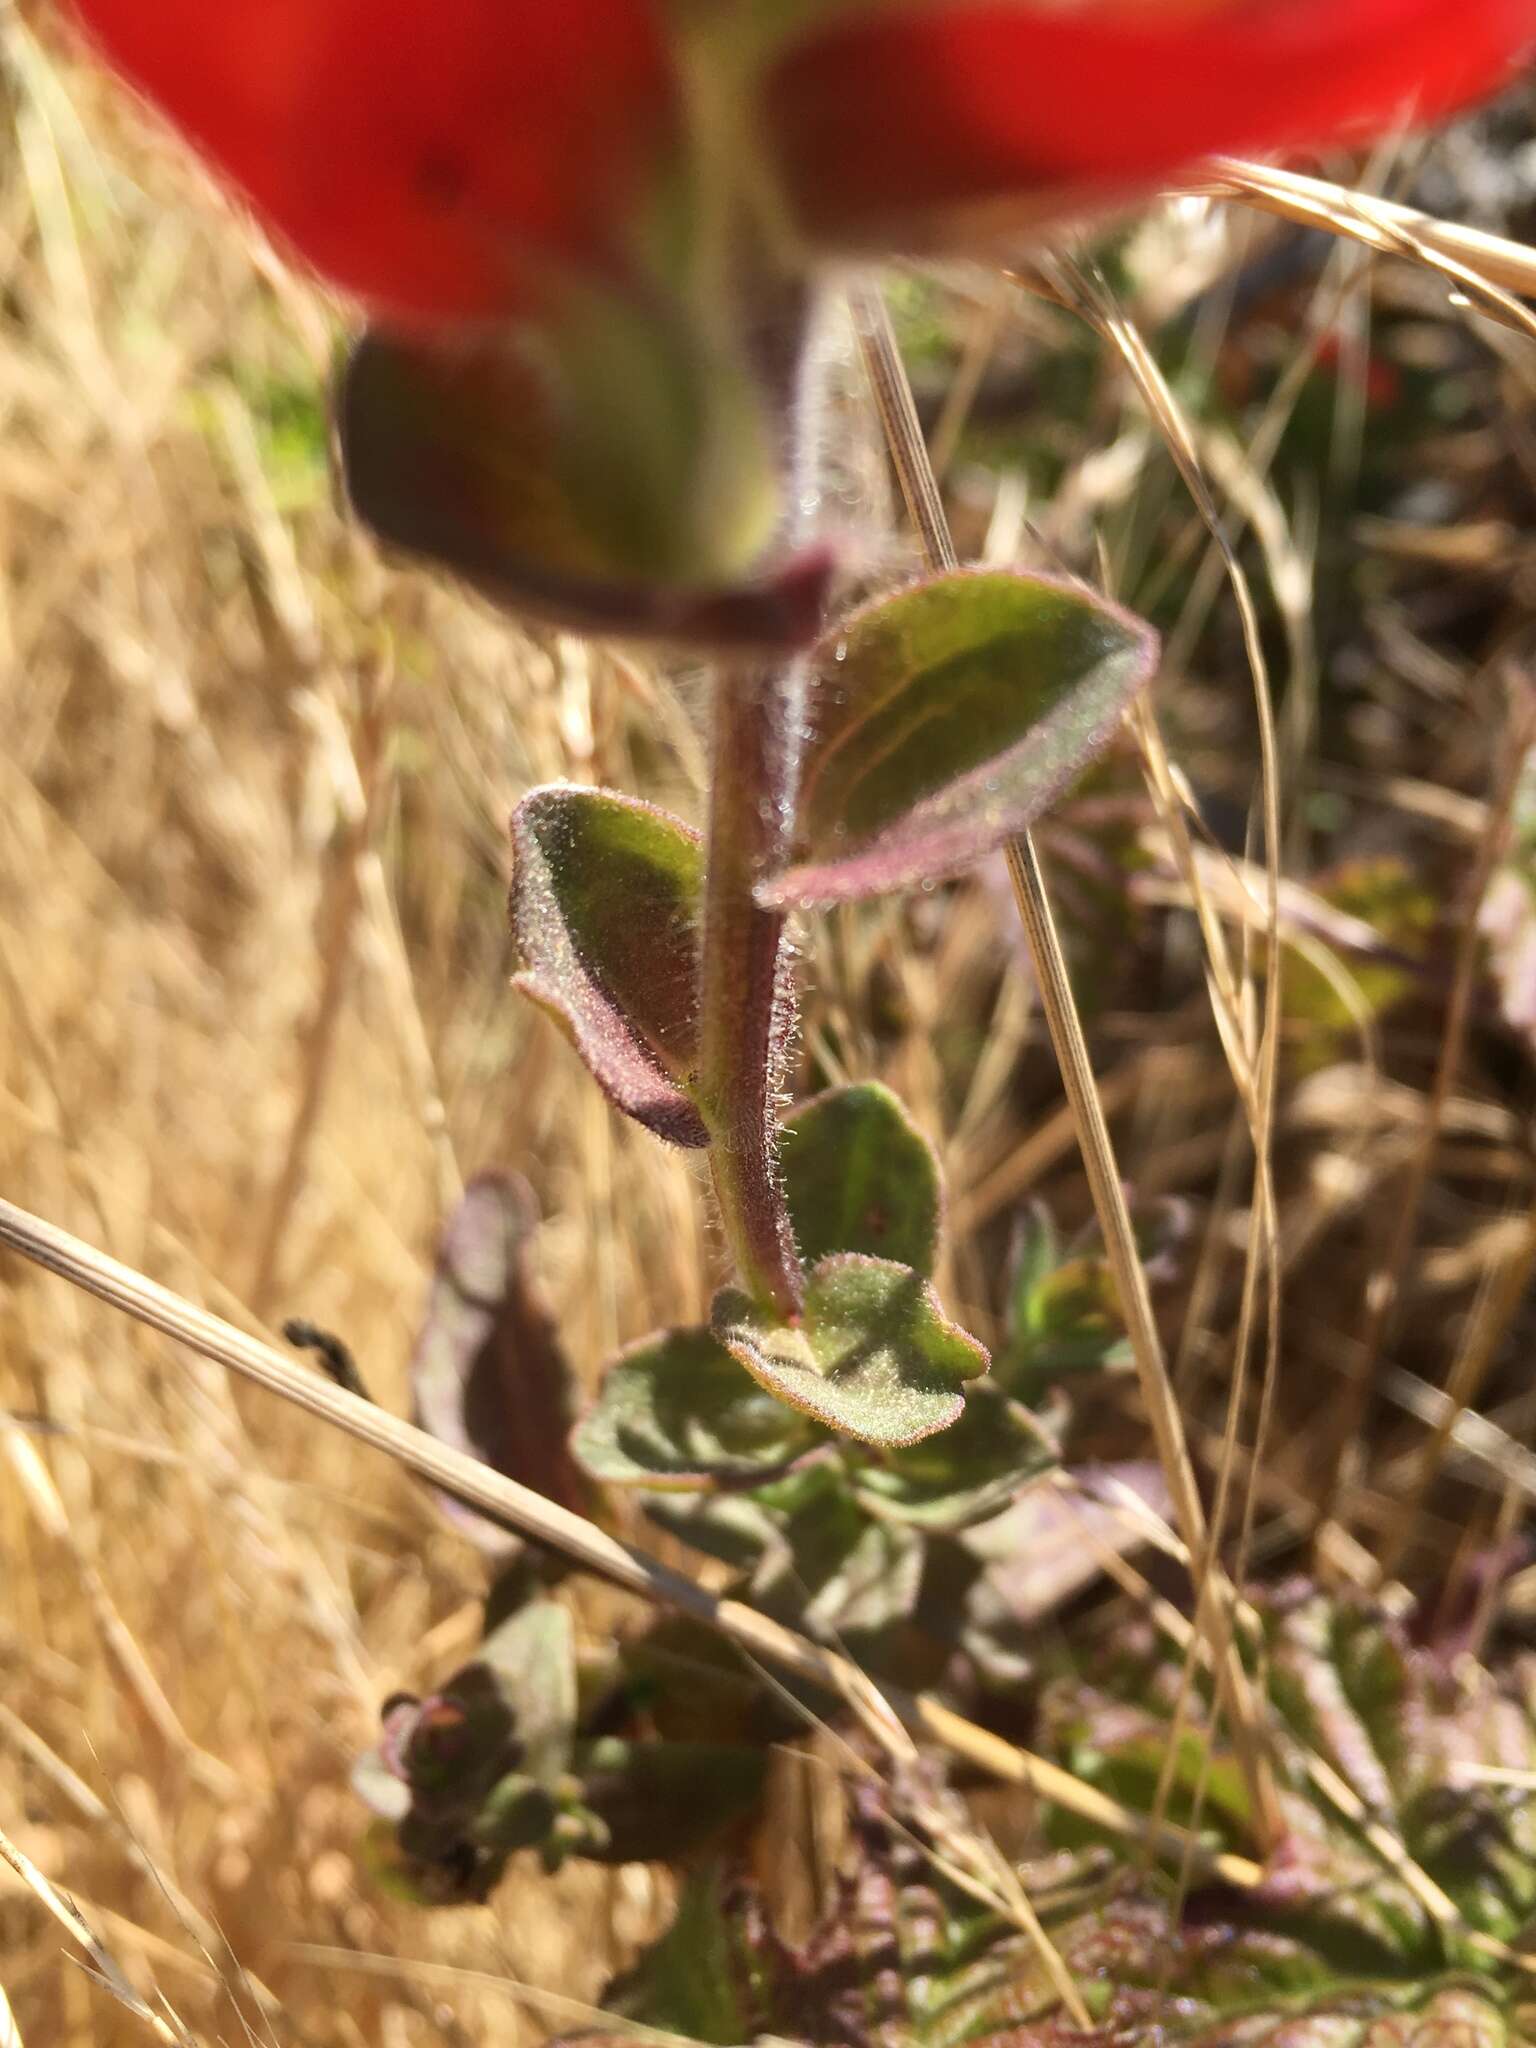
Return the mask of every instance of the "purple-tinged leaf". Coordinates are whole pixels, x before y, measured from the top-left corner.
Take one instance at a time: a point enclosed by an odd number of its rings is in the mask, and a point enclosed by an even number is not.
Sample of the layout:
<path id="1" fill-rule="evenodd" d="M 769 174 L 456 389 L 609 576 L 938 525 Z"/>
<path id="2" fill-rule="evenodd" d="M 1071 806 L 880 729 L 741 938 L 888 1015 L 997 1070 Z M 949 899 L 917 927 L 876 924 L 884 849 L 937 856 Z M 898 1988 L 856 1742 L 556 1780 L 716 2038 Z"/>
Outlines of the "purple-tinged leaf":
<path id="1" fill-rule="evenodd" d="M 964 1409 L 963 1383 L 987 1371 L 987 1351 L 946 1317 L 930 1285 L 916 1271 L 893 1262 L 857 1254 L 840 1254 L 823 1260 L 808 1277 L 803 1315 L 795 1324 L 782 1323 L 740 1291 L 726 1289 L 715 1301 L 711 1323 L 722 1343 L 770 1392 L 834 1430 L 872 1444 L 903 1447 L 950 1427 Z"/>
<path id="2" fill-rule="evenodd" d="M 1008 1511 L 966 1532 L 964 1548 L 982 1563 L 998 1610 L 1020 1627 L 1034 1629 L 1101 1576 L 1106 1561 L 1138 1551 L 1172 1512 L 1159 1466 L 1148 1460 L 1076 1469 L 1062 1476 L 1067 1483 L 1029 1487 Z"/>
<path id="3" fill-rule="evenodd" d="M 813 659 L 810 741 L 805 756 L 794 861 L 760 886 L 760 900 L 775 907 L 806 907 L 855 900 L 955 874 L 1030 824 L 1064 792 L 1108 741 L 1155 666 L 1157 643 L 1151 628 L 1117 607 L 1066 584 L 1010 572 L 958 571 L 921 582 L 860 609 L 823 639 Z"/>
<path id="4" fill-rule="evenodd" d="M 343 373 L 336 404 L 343 475 L 353 509 L 386 544 L 443 565 L 496 605 L 585 633 L 655 640 L 711 650 L 785 652 L 806 646 L 820 628 L 834 565 L 830 549 L 816 544 L 779 560 L 760 560 L 752 537 L 770 530 L 774 486 L 744 380 L 732 371 L 697 388 L 739 415 L 745 432 L 723 434 L 685 386 L 700 364 L 665 323 L 640 323 L 634 349 L 595 318 L 583 332 L 593 355 L 558 347 L 558 376 L 548 374 L 553 353 L 498 333 L 424 342 L 369 332 L 357 345 Z M 708 513 L 712 484 L 733 501 Z M 623 386 L 630 376 L 642 387 L 621 411 Z M 615 427 L 606 440 L 598 400 Z"/>
<path id="5" fill-rule="evenodd" d="M 681 1146 L 704 1147 L 709 1135 L 687 1088 L 698 1053 L 699 922 L 702 860 L 699 836 L 669 814 L 641 801 L 576 785 L 554 785 L 533 791 L 517 806 L 512 823 L 514 867 L 510 906 L 514 935 L 526 966 L 513 984 L 547 1010 L 566 1032 L 611 1102 L 659 1136 Z"/>
<path id="6" fill-rule="evenodd" d="M 831 1089 L 796 1108 L 783 1125 L 781 1157 L 788 1203 L 800 1255 L 809 1266 L 836 1252 L 854 1252 L 894 1260 L 930 1277 L 937 1254 L 943 1199 L 938 1160 L 933 1147 L 912 1122 L 903 1104 L 890 1090 L 875 1082 Z"/>
<path id="7" fill-rule="evenodd" d="M 429 1303 L 410 1367 L 415 1420 L 430 1434 L 566 1507 L 583 1512 L 588 1495 L 566 1449 L 572 1415 L 572 1377 L 554 1322 L 530 1269 L 530 1250 L 537 1217 L 527 1184 L 508 1176 L 489 1173 L 471 1180 L 443 1235 Z M 486 1551 L 502 1556 L 518 1547 L 520 1539 L 475 1512 L 446 1500 L 447 1511 Z"/>
<path id="8" fill-rule="evenodd" d="M 571 1450 L 592 1478 L 607 1484 L 698 1490 L 720 1483 L 767 1479 L 813 1444 L 818 1434 L 806 1420 L 765 1391 L 706 1327 L 666 1331 L 628 1348 L 606 1371 L 594 1402 L 573 1433 Z"/>

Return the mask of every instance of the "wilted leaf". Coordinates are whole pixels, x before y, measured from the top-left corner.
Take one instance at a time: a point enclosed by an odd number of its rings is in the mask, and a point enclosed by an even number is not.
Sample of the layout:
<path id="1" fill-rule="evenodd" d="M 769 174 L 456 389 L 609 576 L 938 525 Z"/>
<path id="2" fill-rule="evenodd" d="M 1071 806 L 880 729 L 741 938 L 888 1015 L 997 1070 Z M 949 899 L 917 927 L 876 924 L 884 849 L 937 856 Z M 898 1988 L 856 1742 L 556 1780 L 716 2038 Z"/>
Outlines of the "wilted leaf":
<path id="1" fill-rule="evenodd" d="M 630 1347 L 605 1371 L 595 1402 L 572 1436 L 572 1450 L 590 1476 L 609 1484 L 696 1489 L 718 1482 L 767 1477 L 816 1440 L 814 1426 L 763 1389 L 707 1328 L 669 1330 Z"/>
<path id="2" fill-rule="evenodd" d="M 576 1761 L 583 1785 L 583 1804 L 600 1820 L 607 1836 L 598 1859 L 605 1862 L 668 1861 L 691 1855 L 731 1829 L 753 1810 L 761 1796 L 770 1751 L 764 1746 L 695 1742 L 628 1742 L 607 1738 L 588 1745 Z"/>
<path id="3" fill-rule="evenodd" d="M 524 1182 L 489 1173 L 471 1180 L 444 1233 L 427 1312 L 412 1360 L 411 1377 L 416 1420 L 430 1434 L 578 1513 L 586 1506 L 586 1491 L 565 1447 L 571 1423 L 571 1374 L 551 1315 L 529 1270 L 528 1253 L 537 1218 L 532 1196 Z M 481 1546 L 498 1555 L 518 1546 L 515 1535 L 451 1501 L 444 1504 Z"/>
<path id="4" fill-rule="evenodd" d="M 686 1089 L 697 1051 L 697 993 L 702 852 L 697 834 L 668 814 L 638 800 L 571 784 L 535 790 L 518 805 L 513 818 L 514 874 L 511 899 L 513 933 L 527 967 L 514 984 L 556 1017 L 613 1103 L 662 1137 L 690 1147 L 707 1144 L 706 1128 Z"/>
<path id="5" fill-rule="evenodd" d="M 810 548 L 781 562 L 765 559 L 777 491 L 756 395 L 739 367 L 697 348 L 674 320 L 611 296 L 580 319 L 580 301 L 560 333 L 543 339 L 505 329 L 418 342 L 372 331 L 357 344 L 340 381 L 337 411 L 345 486 L 356 513 L 387 543 L 445 566 L 500 606 L 588 633 L 648 638 L 725 649 L 789 649 L 804 645 L 818 630 L 833 564 L 825 547 Z"/>
<path id="6" fill-rule="evenodd" d="M 895 1446 L 915 1443 L 957 1421 L 964 1404 L 963 1383 L 987 1371 L 987 1351 L 946 1317 L 928 1282 L 908 1267 L 856 1254 L 839 1254 L 822 1261 L 808 1277 L 802 1320 L 796 1325 L 780 1323 L 744 1293 L 727 1289 L 714 1302 L 713 1328 L 728 1350 L 771 1392 L 829 1427 L 866 1442 Z"/>
<path id="7" fill-rule="evenodd" d="M 937 1156 L 894 1093 L 875 1082 L 832 1089 L 797 1107 L 784 1124 L 782 1158 L 787 1198 L 800 1254 L 809 1266 L 836 1252 L 856 1252 L 897 1261 L 929 1277 L 936 1257 L 942 1209 L 942 1192 Z"/>
<path id="8" fill-rule="evenodd" d="M 812 735 L 805 762 L 794 865 L 759 890 L 764 902 L 787 908 L 850 901 L 956 873 L 1026 826 L 1060 796 L 1109 738 L 1156 663 L 1156 637 L 1141 621 L 1074 587 L 1006 572 L 966 571 L 942 575 L 875 602 L 841 623 L 821 644 L 815 659 L 811 701 Z"/>
<path id="9" fill-rule="evenodd" d="M 854 1492 L 879 1514 L 931 1531 L 954 1531 L 996 1513 L 1024 1486 L 1055 1463 L 1055 1449 L 1033 1418 L 992 1383 L 984 1383 L 969 1392 L 961 1416 L 952 1427 L 911 1447 L 892 1452 L 882 1461 L 863 1464 L 853 1475 Z"/>

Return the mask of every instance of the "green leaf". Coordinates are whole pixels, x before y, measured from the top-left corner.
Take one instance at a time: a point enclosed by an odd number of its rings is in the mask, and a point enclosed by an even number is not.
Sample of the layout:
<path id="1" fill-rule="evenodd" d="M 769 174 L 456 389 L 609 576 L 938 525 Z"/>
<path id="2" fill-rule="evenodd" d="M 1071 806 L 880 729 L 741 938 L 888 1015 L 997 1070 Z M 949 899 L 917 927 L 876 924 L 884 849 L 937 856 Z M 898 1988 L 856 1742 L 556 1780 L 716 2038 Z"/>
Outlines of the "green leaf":
<path id="1" fill-rule="evenodd" d="M 783 1524 L 783 1541 L 768 1554 L 752 1583 L 751 1604 L 819 1638 L 840 1638 L 854 1643 L 865 1662 L 874 1639 L 912 1616 L 921 1592 L 924 1558 L 923 1540 L 913 1529 L 874 1519 L 861 1507 L 835 1467 L 816 1470 L 814 1483 Z"/>
<path id="2" fill-rule="evenodd" d="M 560 1023 L 613 1103 L 662 1137 L 686 1146 L 704 1146 L 708 1135 L 687 1088 L 697 1053 L 697 998 L 702 854 L 698 835 L 667 813 L 634 799 L 568 784 L 533 791 L 517 806 L 512 825 L 514 868 L 511 901 L 513 933 L 527 967 L 514 983 Z"/>
<path id="3" fill-rule="evenodd" d="M 768 554 L 778 493 L 761 400 L 750 372 L 649 298 L 566 293 L 559 325 L 407 339 L 374 331 L 363 336 L 342 371 L 336 407 L 344 482 L 354 510 L 385 543 L 443 565 L 500 606 L 588 633 L 659 639 L 714 649 L 787 650 L 805 645 L 818 630 L 833 565 L 828 550 L 814 546 L 781 561 Z"/>
<path id="4" fill-rule="evenodd" d="M 555 1324 L 528 1265 L 537 1216 L 531 1192 L 521 1180 L 489 1173 L 470 1181 L 442 1236 L 430 1299 L 410 1367 L 416 1422 L 433 1436 L 578 1513 L 586 1511 L 587 1493 L 565 1447 L 571 1424 L 572 1375 Z M 483 1548 L 498 1556 L 519 1547 L 518 1537 L 445 1497 L 445 1508 Z"/>
<path id="5" fill-rule="evenodd" d="M 1536 1730 L 1529 1659 L 1490 1671 L 1459 1651 L 1412 1647 L 1398 1626 L 1359 1601 L 1333 1601 L 1299 1587 L 1259 1605 L 1268 1648 L 1257 1669 L 1275 1674 L 1273 1735 L 1284 1835 L 1254 1889 L 1180 1883 L 1121 1842 L 1094 1856 L 1044 1859 L 1019 1872 L 1052 1946 L 1088 2006 L 1090 2027 L 1070 2024 L 1041 1939 L 960 1894 L 925 1850 L 920 1815 L 861 1777 L 848 1779 L 845 1840 L 824 1914 L 798 1939 L 785 1938 L 756 1884 L 744 1877 L 724 1900 L 697 1889 L 682 1906 L 678 1927 L 609 1990 L 605 2007 L 709 2041 L 906 2042 L 913 2048 L 1123 2048 L 1449 2048 L 1531 2048 L 1533 2007 L 1527 1971 L 1440 1918 L 1307 1768 L 1297 1732 L 1353 1784 L 1373 1822 L 1449 1892 L 1468 1923 L 1529 1952 L 1530 1889 L 1536 1882 L 1530 1773 Z M 1225 1839 L 1251 1849 L 1246 1791 L 1228 1749 L 1202 1754 L 1211 1708 L 1206 1674 L 1187 1695 L 1182 1653 L 1133 1610 L 1114 1626 L 1063 1647 L 1065 1674 L 1040 1703 L 1034 1740 L 1145 1809 L 1157 1802 L 1175 1709 L 1186 1731 L 1174 1756 L 1172 1812 L 1188 1814 L 1197 1788 Z"/>
<path id="6" fill-rule="evenodd" d="M 891 1453 L 885 1461 L 863 1464 L 853 1475 L 854 1493 L 878 1514 L 934 1532 L 959 1530 L 998 1512 L 1026 1484 L 1056 1463 L 1055 1448 L 1029 1413 L 989 1382 L 971 1390 L 956 1425 L 914 1446 Z"/>
<path id="7" fill-rule="evenodd" d="M 1419 980 L 1442 913 L 1436 892 L 1414 866 L 1394 855 L 1352 859 L 1313 879 L 1292 910 L 1292 939 L 1312 939 L 1314 945 L 1292 943 L 1284 960 L 1283 999 L 1291 1062 L 1298 1070 L 1315 1071 L 1338 1058 L 1341 1043 L 1356 1043 L 1364 1018 L 1377 1019 L 1411 993 Z M 1485 930 L 1498 919 L 1498 907 L 1491 893 L 1480 918 Z"/>
<path id="8" fill-rule="evenodd" d="M 867 1082 L 832 1089 L 795 1108 L 782 1128 L 782 1161 L 787 1198 L 800 1254 L 809 1266 L 836 1252 L 854 1252 L 894 1260 L 930 1277 L 937 1253 L 942 1212 L 942 1191 L 937 1153 L 911 1120 L 899 1098 L 881 1084 Z"/>
<path id="9" fill-rule="evenodd" d="M 577 1757 L 583 1803 L 603 1825 L 606 1837 L 595 1859 L 605 1862 L 670 1861 L 694 1854 L 752 1814 L 761 1797 L 770 1753 L 766 1746 L 700 1742 L 629 1742 L 607 1737 L 586 1746 Z"/>
<path id="10" fill-rule="evenodd" d="M 814 660 L 810 707 L 812 734 L 804 765 L 794 864 L 758 891 L 765 904 L 796 908 L 855 900 L 957 873 L 1028 825 L 1057 799 L 1105 745 L 1156 663 L 1156 637 L 1140 620 L 1074 587 L 1009 572 L 959 571 L 927 580 L 857 611 L 821 642 Z"/>
<path id="11" fill-rule="evenodd" d="M 604 2008 L 638 2024 L 687 2040 L 729 2048 L 753 2038 L 751 1961 L 739 1915 L 731 1910 L 723 1871 L 696 1873 L 682 1889 L 673 1923 L 664 1935 L 645 1950 L 633 1967 L 609 1987 Z M 601 2048 L 611 2037 L 597 2036 Z"/>
<path id="12" fill-rule="evenodd" d="M 515 1771 L 499 1779 L 477 1812 L 468 1833 L 473 1843 L 498 1857 L 507 1857 L 519 1850 L 540 1846 L 547 1838 L 560 1810 L 549 1788 L 527 1774 Z"/>
<path id="13" fill-rule="evenodd" d="M 1116 1288 L 1096 1227 L 1090 1227 L 1064 1248 L 1044 1205 L 1034 1204 L 1022 1217 L 1015 1234 L 1009 1285 L 1008 1337 L 994 1360 L 995 1377 L 1017 1398 L 1035 1407 L 1053 1379 L 1071 1374 L 1129 1366 L 1130 1350 Z M 1178 1274 L 1191 1225 L 1188 1204 L 1171 1197 L 1136 1203 L 1132 1213 L 1136 1242 L 1145 1275 L 1155 1289 Z"/>
<path id="14" fill-rule="evenodd" d="M 769 1477 L 815 1441 L 816 1430 L 759 1386 L 707 1328 L 688 1328 L 661 1333 L 626 1350 L 605 1372 L 595 1402 L 572 1436 L 572 1448 L 581 1466 L 594 1478 L 609 1484 L 701 1489 L 720 1482 Z"/>
<path id="15" fill-rule="evenodd" d="M 568 1768 L 577 1715 L 577 1690 L 574 1631 L 570 1613 L 554 1600 L 538 1599 L 529 1602 L 483 1641 L 478 1657 L 444 1691 L 461 1698 L 471 1681 L 486 1673 L 507 1714 L 521 1772 L 541 1785 L 552 1785 Z"/>
<path id="16" fill-rule="evenodd" d="M 823 1260 L 809 1275 L 802 1318 L 796 1326 L 781 1323 L 744 1293 L 728 1289 L 716 1298 L 712 1320 L 716 1335 L 757 1380 L 780 1398 L 835 1430 L 869 1443 L 897 1446 L 915 1443 L 955 1423 L 964 1408 L 963 1383 L 987 1371 L 987 1351 L 946 1317 L 930 1285 L 911 1268 L 858 1254 L 840 1254 Z"/>

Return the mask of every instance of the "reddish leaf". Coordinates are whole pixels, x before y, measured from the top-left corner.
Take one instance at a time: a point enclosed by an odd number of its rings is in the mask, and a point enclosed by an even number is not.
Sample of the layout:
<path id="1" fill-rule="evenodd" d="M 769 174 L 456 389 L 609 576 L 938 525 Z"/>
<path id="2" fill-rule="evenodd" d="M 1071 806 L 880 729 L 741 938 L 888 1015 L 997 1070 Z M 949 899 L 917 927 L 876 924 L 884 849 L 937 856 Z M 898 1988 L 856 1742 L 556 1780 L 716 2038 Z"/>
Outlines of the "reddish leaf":
<path id="1" fill-rule="evenodd" d="M 354 510 L 386 544 L 446 567 L 494 603 L 583 632 L 721 649 L 782 650 L 803 646 L 819 629 L 834 558 L 824 545 L 758 562 L 755 537 L 768 523 L 774 492 L 754 429 L 754 393 L 692 350 L 675 325 L 613 298 L 589 313 L 586 335 L 622 324 L 581 381 L 575 314 L 538 338 L 559 361 L 563 385 L 552 383 L 514 331 L 416 343 L 372 331 L 354 349 L 339 383 L 337 417 L 344 481 Z M 595 392 L 604 393 L 610 411 L 598 412 Z"/>
<path id="2" fill-rule="evenodd" d="M 328 279 L 390 314 L 420 321 L 484 316 L 527 304 L 558 271 L 611 259 L 672 128 L 672 79 L 652 0 L 560 0 L 558 5 L 508 5 L 506 0 L 71 0 L 74 10 L 107 58 L 171 117 L 281 235 Z"/>
<path id="3" fill-rule="evenodd" d="M 686 1087 L 697 1051 L 698 914 L 702 864 L 699 836 L 667 813 L 638 800 L 570 784 L 535 790 L 519 804 L 513 818 L 514 875 L 511 895 L 512 929 L 528 969 L 514 983 L 559 1021 L 611 1101 L 659 1136 L 684 1146 L 704 1146 L 709 1136 Z"/>
<path id="4" fill-rule="evenodd" d="M 1150 628 L 1113 605 L 1071 586 L 1011 572 L 958 571 L 922 581 L 863 607 L 822 640 L 815 656 L 810 701 L 811 734 L 805 760 L 793 866 L 758 889 L 764 904 L 783 909 L 850 901 L 955 873 L 1022 829 L 1058 798 L 1108 740 L 1155 663 L 1157 642 Z"/>
<path id="5" fill-rule="evenodd" d="M 1042 211 L 1155 183 L 1214 152 L 1285 148 L 1395 123 L 1405 111 L 1430 120 L 1497 86 L 1536 37 L 1532 0 L 1214 0 L 1214 4 L 1149 6 L 1133 0 L 1091 0 L 1071 7 L 1019 4 L 919 5 L 907 3 L 841 11 L 828 29 L 790 49 L 770 83 L 770 121 L 780 163 L 804 219 L 823 233 L 897 242 L 910 216 L 947 205 L 1000 198 L 1037 200 Z"/>
<path id="6" fill-rule="evenodd" d="M 579 1513 L 586 1508 L 586 1489 L 566 1446 L 572 1419 L 571 1376 L 552 1318 L 527 1267 L 527 1251 L 537 1219 L 532 1196 L 524 1182 L 489 1173 L 470 1182 L 442 1237 L 434 1285 L 410 1369 L 416 1419 L 431 1435 Z M 483 1547 L 496 1553 L 517 1547 L 517 1538 L 483 1517 L 449 1502 L 449 1509 Z"/>

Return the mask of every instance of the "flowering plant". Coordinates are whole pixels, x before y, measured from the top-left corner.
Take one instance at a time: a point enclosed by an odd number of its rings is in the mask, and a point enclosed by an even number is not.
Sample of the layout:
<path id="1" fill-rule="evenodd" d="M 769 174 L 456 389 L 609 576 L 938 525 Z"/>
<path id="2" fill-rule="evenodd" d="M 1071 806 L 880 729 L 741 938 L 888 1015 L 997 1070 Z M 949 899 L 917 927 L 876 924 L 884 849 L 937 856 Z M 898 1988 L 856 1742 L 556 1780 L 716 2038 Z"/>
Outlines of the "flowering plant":
<path id="1" fill-rule="evenodd" d="M 515 815 L 512 911 L 527 992 L 559 1021 L 614 1104 L 672 1142 L 706 1148 L 741 1284 L 719 1296 L 710 1332 L 682 1332 L 645 1355 L 648 1373 L 691 1371 L 701 1388 L 730 1361 L 817 1426 L 881 1444 L 909 1443 L 953 1423 L 986 1354 L 942 1313 L 929 1281 L 935 1226 L 899 1228 L 911 1141 L 860 1106 L 813 1104 L 786 1130 L 775 1113 L 796 1007 L 783 939 L 789 913 L 933 881 L 1028 826 L 1107 740 L 1154 665 L 1154 639 L 1141 623 L 1084 590 L 1008 573 L 946 572 L 848 611 L 837 604 L 837 561 L 816 533 L 806 343 L 820 263 L 837 250 L 893 251 L 936 232 L 962 249 L 976 205 L 1034 219 L 1123 197 L 1214 149 L 1327 139 L 1414 109 L 1435 113 L 1496 82 L 1534 26 L 1533 0 L 1096 0 L 1047 5 L 1010 0 L 608 0 L 254 0 L 235 10 L 195 0 L 75 0 L 105 55 L 166 110 L 297 253 L 366 306 L 376 323 L 353 351 L 338 397 L 346 479 L 355 507 L 387 541 L 443 561 L 500 601 L 591 631 L 649 635 L 719 653 L 708 835 L 626 796 L 562 786 L 532 793 Z M 853 1189 L 861 1136 L 877 1178 Z"/>
<path id="2" fill-rule="evenodd" d="M 450 1233 L 417 1372 L 422 1421 L 485 1457 L 583 1512 L 603 1489 L 636 1488 L 656 1522 L 737 1573 L 740 1595 L 766 1610 L 811 1587 L 816 1624 L 931 1677 L 961 1651 L 978 1671 L 1002 1655 L 994 1530 L 1055 1455 L 1038 1403 L 1045 1378 L 1106 1365 L 1121 1336 L 1109 1266 L 1036 1237 L 1020 1246 L 1012 1333 L 996 1367 L 936 1295 L 945 1205 L 938 1157 L 893 1095 L 869 1084 L 839 1087 L 779 1114 L 797 1005 L 786 931 L 793 916 L 950 877 L 1028 828 L 1104 748 L 1157 661 L 1147 625 L 1077 584 L 938 562 L 922 580 L 852 602 L 839 556 L 817 529 L 815 319 L 820 284 L 836 259 L 978 248 L 1003 224 L 1017 231 L 1125 202 L 1221 151 L 1324 143 L 1449 109 L 1499 83 L 1536 31 L 1536 0 L 568 0 L 72 0 L 105 57 L 172 118 L 284 243 L 367 313 L 337 389 L 344 476 L 355 511 L 388 543 L 440 562 L 511 611 L 702 651 L 715 659 L 711 777 L 704 833 L 633 796 L 561 783 L 526 794 L 513 815 L 511 909 L 524 993 L 557 1021 L 611 1103 L 664 1141 L 706 1153 L 736 1271 L 705 1324 L 659 1331 L 614 1359 L 574 1427 L 563 1361 L 522 1285 L 522 1198 L 500 1182 L 478 1185 Z M 757 1798 L 763 1730 L 636 1732 L 659 1721 L 655 1673 L 615 1662 L 582 1688 L 569 1616 L 522 1577 L 476 1659 L 443 1694 L 393 1702 L 367 1782 L 406 1855 L 476 1896 L 515 1848 L 600 1857 L 682 1853 L 638 1825 L 704 1781 L 708 1822 Z M 492 1451 L 468 1422 L 488 1372 L 527 1441 Z"/>

